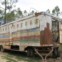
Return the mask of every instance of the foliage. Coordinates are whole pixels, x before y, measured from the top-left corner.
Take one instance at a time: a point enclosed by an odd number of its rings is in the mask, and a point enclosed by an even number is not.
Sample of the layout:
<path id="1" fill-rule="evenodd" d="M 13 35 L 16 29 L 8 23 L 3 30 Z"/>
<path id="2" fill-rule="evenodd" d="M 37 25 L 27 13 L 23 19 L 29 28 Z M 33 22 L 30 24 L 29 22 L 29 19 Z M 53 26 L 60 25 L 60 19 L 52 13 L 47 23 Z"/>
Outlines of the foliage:
<path id="1" fill-rule="evenodd" d="M 20 9 L 19 7 L 16 11 L 16 17 L 18 17 L 23 16 L 23 14 L 21 10 Z"/>
<path id="2" fill-rule="evenodd" d="M 54 15 L 57 15 L 58 16 L 60 12 L 60 9 L 57 5 L 52 11 L 53 16 Z"/>
<path id="3" fill-rule="evenodd" d="M 17 12 L 19 15 L 23 15 L 21 10 L 20 9 L 19 7 Z"/>
<path id="4" fill-rule="evenodd" d="M 50 13 L 50 10 L 48 9 L 45 11 L 48 13 Z"/>
<path id="5" fill-rule="evenodd" d="M 0 14 L 2 14 L 2 10 L 0 8 Z"/>
<path id="6" fill-rule="evenodd" d="M 3 15 L 4 18 L 4 22 L 8 22 L 14 20 L 15 19 L 15 15 L 13 11 L 12 12 L 13 4 L 17 2 L 17 0 L 14 1 L 10 0 L 4 0 L 2 3 L 2 5 L 4 5 L 6 9 L 2 12 L 4 12 L 4 17 Z M 8 12 L 8 10 L 9 10 L 9 11 Z"/>
<path id="7" fill-rule="evenodd" d="M 7 22 L 15 20 L 15 16 L 14 12 L 10 12 L 12 13 L 7 13 L 6 16 L 6 22 Z M 5 17 L 4 16 L 4 18 L 5 18 Z"/>
<path id="8" fill-rule="evenodd" d="M 26 9 L 25 11 L 24 9 L 24 13 L 27 13 Z"/>

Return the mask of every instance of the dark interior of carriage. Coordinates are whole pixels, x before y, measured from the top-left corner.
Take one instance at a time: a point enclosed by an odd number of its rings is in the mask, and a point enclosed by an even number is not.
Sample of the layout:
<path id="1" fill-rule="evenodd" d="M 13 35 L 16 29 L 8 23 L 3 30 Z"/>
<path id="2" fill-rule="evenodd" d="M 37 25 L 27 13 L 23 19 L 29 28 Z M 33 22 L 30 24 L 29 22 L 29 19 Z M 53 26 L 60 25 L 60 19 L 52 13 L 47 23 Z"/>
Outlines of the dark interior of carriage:
<path id="1" fill-rule="evenodd" d="M 57 20 L 53 20 L 52 23 L 52 38 L 53 42 L 59 42 L 59 21 Z"/>

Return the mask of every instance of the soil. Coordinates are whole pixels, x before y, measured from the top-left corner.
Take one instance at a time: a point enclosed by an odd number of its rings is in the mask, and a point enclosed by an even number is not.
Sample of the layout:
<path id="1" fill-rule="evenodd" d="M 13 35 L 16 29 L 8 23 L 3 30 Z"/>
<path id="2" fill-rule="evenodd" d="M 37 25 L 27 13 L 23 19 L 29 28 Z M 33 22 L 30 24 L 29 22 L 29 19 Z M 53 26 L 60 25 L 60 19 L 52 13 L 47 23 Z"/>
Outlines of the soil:
<path id="1" fill-rule="evenodd" d="M 0 62 L 62 62 L 62 54 L 61 52 L 60 57 L 56 58 L 48 58 L 48 59 L 44 61 L 38 57 L 28 57 L 25 55 L 26 56 L 22 55 L 18 55 L 9 53 L 4 52 L 0 52 Z"/>

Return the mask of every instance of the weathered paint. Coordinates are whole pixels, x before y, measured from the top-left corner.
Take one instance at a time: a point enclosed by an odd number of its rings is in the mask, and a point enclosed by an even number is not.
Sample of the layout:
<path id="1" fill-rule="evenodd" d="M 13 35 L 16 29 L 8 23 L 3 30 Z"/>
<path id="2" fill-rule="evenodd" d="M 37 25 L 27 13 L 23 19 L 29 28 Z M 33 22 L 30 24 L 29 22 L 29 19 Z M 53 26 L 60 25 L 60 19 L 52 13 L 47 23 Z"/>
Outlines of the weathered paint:
<path id="1" fill-rule="evenodd" d="M 51 17 L 47 15 L 45 15 L 40 13 L 39 15 L 35 15 L 34 13 L 33 15 L 23 18 L 17 21 L 14 21 L 1 26 L 0 26 L 0 29 L 1 30 L 0 33 L 2 35 L 4 36 L 4 32 L 6 37 L 10 37 L 8 38 L 9 39 L 9 41 L 8 40 L 5 40 L 5 41 L 3 40 L 4 38 L 2 37 L 2 41 L 4 41 L 6 43 L 6 41 L 8 41 L 8 44 L 12 43 L 13 45 L 19 45 L 20 46 L 20 50 L 24 50 L 24 48 L 26 48 L 27 46 L 39 46 L 40 47 L 41 46 L 41 42 L 43 42 L 43 41 L 40 41 L 43 38 L 41 37 L 42 31 L 44 32 L 45 31 L 45 35 L 48 36 L 46 33 L 51 31 L 52 26 L 51 26 L 52 25 L 52 20 L 51 20 Z M 50 31 L 48 31 L 47 23 L 49 23 L 49 29 Z M 51 42 L 50 42 L 50 39 L 48 40 L 50 43 L 49 44 L 50 44 Z M 21 26 L 21 22 L 23 25 Z M 47 27 L 47 29 L 45 30 L 46 27 Z M 27 25 L 25 24 L 27 22 Z M 32 24 L 30 22 L 32 22 Z M 8 35 L 6 35 L 7 33 Z M 8 33 L 8 32 L 10 32 Z M 8 35 L 10 35 L 8 36 Z M 6 38 L 5 38 L 6 39 Z M 0 39 L 1 40 L 1 39 Z"/>

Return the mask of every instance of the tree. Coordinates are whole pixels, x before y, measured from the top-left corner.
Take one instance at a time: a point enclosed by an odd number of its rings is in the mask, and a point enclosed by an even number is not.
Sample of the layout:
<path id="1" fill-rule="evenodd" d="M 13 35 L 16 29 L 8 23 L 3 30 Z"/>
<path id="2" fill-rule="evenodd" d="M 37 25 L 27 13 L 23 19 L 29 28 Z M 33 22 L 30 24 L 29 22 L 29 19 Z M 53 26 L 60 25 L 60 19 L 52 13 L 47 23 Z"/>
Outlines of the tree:
<path id="1" fill-rule="evenodd" d="M 2 2 L 2 6 L 3 4 L 5 6 L 6 4 L 6 10 L 10 10 L 9 11 L 13 8 L 14 5 L 12 4 L 17 3 L 18 0 L 5 0 Z"/>
<path id="2" fill-rule="evenodd" d="M 20 9 L 19 7 L 16 11 L 17 13 L 17 17 L 23 16 L 23 14 L 21 10 Z"/>
<path id="3" fill-rule="evenodd" d="M 57 15 L 58 16 L 60 12 L 60 9 L 57 5 L 52 11 L 53 16 L 54 15 Z"/>
<path id="4" fill-rule="evenodd" d="M 53 16 L 55 13 L 55 9 L 53 9 L 52 12 Z"/>
<path id="5" fill-rule="evenodd" d="M 27 13 L 26 9 L 25 11 L 24 9 L 24 13 Z"/>
<path id="6" fill-rule="evenodd" d="M 24 10 L 24 14 L 27 15 L 28 14 L 26 10 Z"/>
<path id="7" fill-rule="evenodd" d="M 0 9 L 0 19 L 3 19 L 3 11 L 4 10 Z M 0 6 L 0 8 L 1 8 L 1 7 Z"/>
<path id="8" fill-rule="evenodd" d="M 48 9 L 45 11 L 48 13 L 50 13 L 50 10 Z"/>
<path id="9" fill-rule="evenodd" d="M 2 10 L 0 8 L 0 14 L 2 14 Z"/>
<path id="10" fill-rule="evenodd" d="M 5 23 L 13 19 L 14 16 L 13 16 L 14 13 L 13 14 L 11 13 L 11 10 L 12 10 L 13 6 L 13 4 L 17 2 L 17 0 L 15 0 L 13 1 L 13 0 L 5 0 L 2 2 L 2 5 L 4 5 L 5 6 L 5 10 L 4 10 L 4 21 L 5 21 Z M 9 10 L 8 13 L 5 11 Z M 7 17 L 10 17 L 10 18 Z M 12 18 L 12 19 L 9 19 Z M 12 14 L 12 15 L 11 15 Z M 9 16 L 8 16 L 9 15 Z"/>
<path id="11" fill-rule="evenodd" d="M 19 15 L 23 15 L 21 10 L 20 9 L 19 7 L 18 9 L 18 13 Z"/>
<path id="12" fill-rule="evenodd" d="M 10 12 L 12 13 L 7 13 L 6 16 L 6 20 L 7 22 L 15 20 L 15 16 L 14 12 Z"/>
<path id="13" fill-rule="evenodd" d="M 31 14 L 34 14 L 36 12 L 33 10 L 32 9 Z"/>

